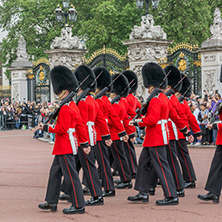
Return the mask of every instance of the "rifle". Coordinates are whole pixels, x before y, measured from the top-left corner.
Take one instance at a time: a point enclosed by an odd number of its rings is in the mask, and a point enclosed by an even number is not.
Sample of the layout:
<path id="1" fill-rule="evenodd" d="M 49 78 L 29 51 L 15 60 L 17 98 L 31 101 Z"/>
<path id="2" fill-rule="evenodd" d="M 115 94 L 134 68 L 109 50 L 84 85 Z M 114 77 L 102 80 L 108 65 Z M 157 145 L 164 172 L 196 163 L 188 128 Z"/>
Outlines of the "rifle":
<path id="1" fill-rule="evenodd" d="M 95 100 L 101 97 L 106 94 L 109 90 L 110 86 L 114 84 L 113 83 L 121 76 L 121 74 L 117 76 L 118 77 L 113 80 L 115 81 L 113 81 L 107 86 L 102 89 L 94 98 Z"/>
<path id="2" fill-rule="evenodd" d="M 160 84 L 159 88 L 155 88 L 154 89 L 151 93 L 146 100 L 147 101 L 143 104 L 141 109 L 137 111 L 137 115 L 133 118 L 133 122 L 134 121 L 141 116 L 141 114 L 145 115 L 147 111 L 149 104 L 152 98 L 159 94 L 159 93 L 163 91 L 159 89 L 160 88 L 162 87 L 170 73 L 171 73 L 172 70 L 170 70 L 166 75 L 163 80 L 161 84 Z"/>
<path id="3" fill-rule="evenodd" d="M 75 94 L 76 93 L 72 91 L 66 98 L 61 101 L 59 108 L 54 110 L 53 112 L 49 114 L 48 118 L 44 121 L 44 124 L 48 123 L 51 119 L 56 119 L 56 118 L 58 115 L 62 106 L 71 101 Z"/>
<path id="4" fill-rule="evenodd" d="M 113 104 L 118 101 L 120 100 L 120 99 L 127 89 L 131 89 L 128 87 L 133 83 L 135 79 L 133 79 L 125 88 L 121 93 L 121 95 L 117 95 L 111 102 L 111 104 Z M 135 83 L 131 86 L 133 87 L 135 84 Z"/>
<path id="5" fill-rule="evenodd" d="M 76 101 L 76 104 L 78 104 L 80 100 L 86 96 L 90 91 L 92 86 L 96 83 L 97 79 L 100 77 L 103 72 L 102 70 L 100 73 L 94 80 L 90 85 L 90 86 L 85 89 L 79 96 Z"/>
<path id="6" fill-rule="evenodd" d="M 208 116 L 208 118 L 211 125 L 215 120 L 216 116 L 218 116 L 220 113 L 222 106 L 222 102 L 218 103 L 215 111 L 213 115 L 212 114 L 210 111 L 211 115 Z"/>

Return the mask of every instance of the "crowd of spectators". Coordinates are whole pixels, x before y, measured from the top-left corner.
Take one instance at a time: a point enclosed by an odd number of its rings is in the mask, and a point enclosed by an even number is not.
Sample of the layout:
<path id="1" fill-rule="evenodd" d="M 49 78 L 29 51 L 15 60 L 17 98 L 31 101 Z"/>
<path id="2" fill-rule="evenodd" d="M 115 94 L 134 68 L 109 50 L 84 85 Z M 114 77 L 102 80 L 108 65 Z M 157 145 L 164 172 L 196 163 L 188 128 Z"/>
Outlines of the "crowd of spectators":
<path id="1" fill-rule="evenodd" d="M 213 115 L 216 109 L 218 104 L 221 103 L 221 96 L 218 92 L 218 90 L 214 90 L 216 91 L 210 93 L 206 91 L 204 97 L 202 98 L 198 96 L 194 95 L 190 98 L 192 99 L 188 101 L 190 108 L 196 118 L 197 121 L 200 127 L 202 134 L 202 141 L 198 141 L 196 140 L 193 145 L 208 145 L 215 144 L 217 135 L 217 130 L 213 129 L 209 129 L 208 126 L 210 119 L 209 117 Z M 219 120 L 219 117 L 216 117 L 215 121 Z"/>

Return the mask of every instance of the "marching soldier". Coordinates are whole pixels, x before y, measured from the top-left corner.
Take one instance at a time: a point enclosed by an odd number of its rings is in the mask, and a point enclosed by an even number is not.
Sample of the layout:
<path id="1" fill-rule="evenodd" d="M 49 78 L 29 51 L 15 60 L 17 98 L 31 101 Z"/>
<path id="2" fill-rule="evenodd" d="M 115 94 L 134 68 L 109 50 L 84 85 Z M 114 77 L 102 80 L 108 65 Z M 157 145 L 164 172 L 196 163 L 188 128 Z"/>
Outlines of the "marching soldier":
<path id="1" fill-rule="evenodd" d="M 80 113 L 75 103 L 72 101 L 62 106 L 58 115 L 57 122 L 54 128 L 48 125 L 40 125 L 39 128 L 51 133 L 55 133 L 55 142 L 52 154 L 55 155 L 50 171 L 45 203 L 39 204 L 39 208 L 44 210 L 49 209 L 52 211 L 56 211 L 60 191 L 61 181 L 61 176 L 63 175 L 66 182 L 66 189 L 67 193 L 70 197 L 72 204 L 71 208 L 65 208 L 63 211 L 64 214 L 74 214 L 78 213 L 81 214 L 85 213 L 84 205 L 85 205 L 82 188 L 77 171 L 76 172 L 74 153 L 76 154 L 79 142 L 80 149 L 86 156 L 90 152 L 90 148 L 88 144 L 88 138 L 86 128 L 82 121 Z M 75 91 L 78 85 L 78 83 L 71 70 L 63 66 L 56 66 L 51 71 L 50 76 L 55 94 L 62 100 L 68 96 L 70 92 Z M 78 143 L 77 140 L 77 133 L 78 135 Z"/>
<path id="2" fill-rule="evenodd" d="M 194 169 L 189 153 L 186 138 L 178 129 L 177 153 L 181 166 L 185 183 L 185 188 L 195 188 L 195 185 L 196 177 Z M 201 140 L 202 139 L 201 132 L 200 128 L 195 117 L 192 113 L 189 106 L 185 100 L 184 101 L 184 97 L 190 97 L 192 92 L 191 84 L 188 78 L 183 76 L 183 74 L 182 73 L 183 82 L 181 90 L 175 94 L 179 100 L 180 102 L 180 106 L 184 113 L 187 119 L 189 125 L 193 131 L 194 132 L 194 136 L 199 140 Z"/>
<path id="3" fill-rule="evenodd" d="M 112 144 L 112 140 L 110 139 L 110 135 L 108 127 L 102 112 L 99 107 L 98 103 L 94 99 L 90 92 L 95 92 L 96 88 L 96 78 L 94 73 L 91 68 L 85 65 L 81 65 L 76 69 L 74 73 L 77 78 L 78 82 L 83 82 L 86 77 L 90 77 L 81 85 L 80 91 L 78 93 L 79 97 L 82 93 L 86 92 L 86 94 L 78 103 L 78 107 L 80 111 L 84 124 L 87 125 L 90 144 L 91 148 L 91 152 L 87 155 L 80 150 L 78 154 L 84 173 L 92 198 L 86 202 L 86 206 L 95 205 L 103 205 L 102 189 L 101 186 L 98 172 L 95 166 L 94 152 L 94 148 L 96 145 L 96 134 L 97 134 L 96 130 L 95 125 L 98 125 L 100 131 L 101 137 L 105 142 L 108 147 Z"/>
<path id="4" fill-rule="evenodd" d="M 112 85 L 111 76 L 109 72 L 106 68 L 102 67 L 97 67 L 93 70 L 95 74 L 97 78 L 98 76 L 97 83 L 96 100 L 106 119 L 108 126 L 112 125 L 113 126 L 114 126 L 117 133 L 119 137 L 121 137 L 126 141 L 128 140 L 128 136 L 127 136 L 124 128 L 119 118 L 116 114 L 107 96 L 107 93 L 112 89 Z M 103 196 L 103 197 L 114 196 L 115 196 L 115 190 L 110 165 L 108 153 L 108 148 L 107 146 L 102 139 L 100 133 L 99 127 L 96 124 L 97 138 L 97 146 L 95 146 L 95 151 L 97 160 L 99 164 L 100 168 L 102 172 L 102 179 L 104 187 Z M 106 92 L 102 93 L 103 91 L 107 86 Z M 111 135 L 111 140 L 112 138 L 112 133 Z"/>
<path id="5" fill-rule="evenodd" d="M 130 124 L 138 125 L 141 127 L 146 127 L 146 134 L 143 145 L 144 147 L 140 155 L 137 174 L 135 186 L 134 190 L 135 189 L 139 191 L 138 195 L 128 197 L 128 201 L 137 201 L 148 202 L 148 195 L 150 180 L 150 176 L 151 160 L 155 171 L 157 175 L 160 179 L 163 190 L 164 191 L 165 199 L 156 201 L 156 205 L 175 205 L 179 203 L 176 189 L 172 174 L 170 168 L 168 164 L 166 153 L 166 147 L 169 141 L 168 132 L 168 128 L 167 124 L 169 116 L 171 118 L 175 117 L 175 120 L 178 119 L 178 123 L 181 127 L 179 128 L 183 129 L 184 125 L 183 121 L 178 118 L 176 111 L 172 109 L 169 101 L 159 88 L 166 88 L 165 78 L 166 74 L 160 66 L 154 63 L 146 63 L 142 69 L 142 74 L 144 85 L 148 90 L 151 95 L 156 91 L 156 95 L 154 95 L 149 102 L 146 114 L 144 118 L 138 121 L 130 122 Z"/>

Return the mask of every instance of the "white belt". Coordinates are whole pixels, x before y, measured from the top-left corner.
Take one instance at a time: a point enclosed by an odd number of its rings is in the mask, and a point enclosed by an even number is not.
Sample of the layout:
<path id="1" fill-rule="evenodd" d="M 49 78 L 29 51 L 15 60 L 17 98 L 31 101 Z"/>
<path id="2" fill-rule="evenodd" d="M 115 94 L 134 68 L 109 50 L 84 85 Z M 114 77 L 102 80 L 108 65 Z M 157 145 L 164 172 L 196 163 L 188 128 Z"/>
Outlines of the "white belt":
<path id="1" fill-rule="evenodd" d="M 170 121 L 171 121 L 173 130 L 175 137 L 176 140 L 178 140 L 178 133 L 177 128 L 174 122 L 170 119 L 167 120 Z"/>
<path id="2" fill-rule="evenodd" d="M 73 136 L 74 131 L 75 133 L 75 128 L 71 128 L 66 132 L 68 132 L 71 145 L 73 152 L 74 155 L 77 155 L 78 145 L 78 143 L 76 137 Z"/>
<path id="3" fill-rule="evenodd" d="M 94 140 L 94 129 L 91 127 L 95 125 L 94 122 L 89 121 L 87 122 L 89 137 L 90 141 L 90 145 L 93 146 L 95 145 Z"/>
<path id="4" fill-rule="evenodd" d="M 167 134 L 165 124 L 168 123 L 168 120 L 164 120 L 164 119 L 157 122 L 159 123 L 156 123 L 161 125 L 161 127 L 163 138 L 164 144 L 167 145 L 168 143 Z"/>

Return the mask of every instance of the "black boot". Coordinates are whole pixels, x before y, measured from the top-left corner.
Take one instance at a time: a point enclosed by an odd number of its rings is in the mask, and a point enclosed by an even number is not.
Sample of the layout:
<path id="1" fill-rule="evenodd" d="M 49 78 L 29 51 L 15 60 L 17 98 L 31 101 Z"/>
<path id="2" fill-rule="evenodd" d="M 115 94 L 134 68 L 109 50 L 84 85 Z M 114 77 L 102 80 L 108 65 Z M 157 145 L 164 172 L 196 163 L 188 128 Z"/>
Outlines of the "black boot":
<path id="1" fill-rule="evenodd" d="M 90 206 L 99 205 L 103 205 L 104 203 L 103 197 L 101 196 L 99 197 L 92 197 L 89 201 L 88 199 L 85 203 L 85 206 Z"/>
<path id="2" fill-rule="evenodd" d="M 73 206 L 69 207 L 71 208 L 64 208 L 63 211 L 64 214 L 84 214 L 85 212 L 85 208 L 84 207 L 78 208 L 77 208 Z"/>
<path id="3" fill-rule="evenodd" d="M 155 187 L 149 187 L 149 195 L 155 195 Z"/>
<path id="4" fill-rule="evenodd" d="M 165 205 L 176 205 L 180 202 L 179 201 L 177 197 L 166 197 L 166 198 L 162 200 L 158 200 L 156 201 L 156 205 L 162 206 Z"/>
<path id="5" fill-rule="evenodd" d="M 130 196 L 128 197 L 128 201 L 137 202 L 141 201 L 144 202 L 148 202 L 149 201 L 149 197 L 147 193 L 141 192 L 138 193 L 138 194 L 134 196 Z"/>
<path id="6" fill-rule="evenodd" d="M 63 194 L 59 196 L 59 200 L 66 201 L 70 200 L 70 199 L 69 195 L 68 195 L 64 193 Z"/>
<path id="7" fill-rule="evenodd" d="M 185 193 L 183 189 L 182 190 L 178 190 L 177 192 L 177 196 L 180 197 L 184 197 L 185 195 Z"/>
<path id="8" fill-rule="evenodd" d="M 204 195 L 198 195 L 198 198 L 204 201 L 213 201 L 215 203 L 219 203 L 219 197 L 214 194 L 210 192 L 208 194 Z"/>
<path id="9" fill-rule="evenodd" d="M 184 186 L 185 188 L 186 189 L 191 188 L 195 188 L 196 186 L 195 181 L 191 181 L 189 182 L 185 182 Z"/>
<path id="10" fill-rule="evenodd" d="M 110 190 L 108 191 L 103 191 L 102 193 L 102 197 L 111 197 L 115 196 L 115 190 Z"/>
<path id="11" fill-rule="evenodd" d="M 126 182 L 123 182 L 115 186 L 117 189 L 121 189 L 130 188 L 128 189 L 132 188 L 132 182 L 130 181 Z"/>
<path id="12" fill-rule="evenodd" d="M 51 204 L 47 202 L 43 203 L 40 203 L 38 207 L 43 210 L 46 210 L 50 209 L 52 211 L 57 211 L 57 204 Z"/>

